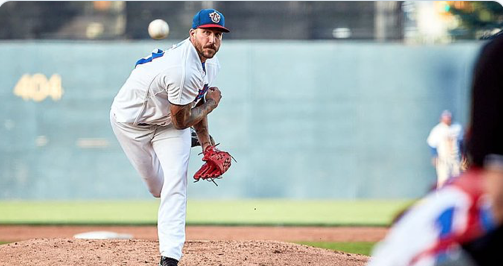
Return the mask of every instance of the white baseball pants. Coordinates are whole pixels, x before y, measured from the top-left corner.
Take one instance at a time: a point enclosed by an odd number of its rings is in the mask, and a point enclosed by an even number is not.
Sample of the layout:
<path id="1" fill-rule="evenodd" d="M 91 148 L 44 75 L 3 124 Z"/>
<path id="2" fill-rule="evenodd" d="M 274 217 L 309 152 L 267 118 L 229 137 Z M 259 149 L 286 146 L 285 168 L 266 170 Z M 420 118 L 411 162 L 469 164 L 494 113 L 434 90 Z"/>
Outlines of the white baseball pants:
<path id="1" fill-rule="evenodd" d="M 191 136 L 190 129 L 178 130 L 171 125 L 165 126 L 150 125 L 142 126 L 136 126 L 132 124 L 117 122 L 111 112 L 111 122 L 112 128 L 121 146 L 129 160 L 145 182 L 151 194 L 155 197 L 160 197 L 160 204 L 158 212 L 158 235 L 161 255 L 180 260 L 185 239 L 185 227 L 187 192 L 187 175 L 191 144 Z"/>
<path id="2" fill-rule="evenodd" d="M 457 177 L 461 174 L 461 166 L 460 162 L 453 160 L 445 160 L 439 159 L 438 158 L 436 167 L 437 177 L 437 188 L 444 186 L 444 185 L 448 180 L 452 178 Z"/>

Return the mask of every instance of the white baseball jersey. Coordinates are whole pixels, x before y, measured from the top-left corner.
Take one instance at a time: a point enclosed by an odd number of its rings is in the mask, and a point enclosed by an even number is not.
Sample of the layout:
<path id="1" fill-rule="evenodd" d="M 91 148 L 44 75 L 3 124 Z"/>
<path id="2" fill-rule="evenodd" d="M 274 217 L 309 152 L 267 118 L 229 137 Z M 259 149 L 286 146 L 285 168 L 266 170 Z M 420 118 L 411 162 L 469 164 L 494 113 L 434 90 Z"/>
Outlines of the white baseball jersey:
<path id="1" fill-rule="evenodd" d="M 461 125 L 457 124 L 451 124 L 450 126 L 444 123 L 438 123 L 431 131 L 428 137 L 427 142 L 430 147 L 437 149 L 439 159 L 448 161 L 453 160 L 460 161 L 460 143 L 463 138 L 463 130 Z"/>
<path id="2" fill-rule="evenodd" d="M 191 41 L 187 39 L 165 51 L 159 50 L 154 51 L 151 56 L 139 60 L 135 68 L 115 98 L 111 108 L 118 122 L 136 124 L 166 125 L 171 123 L 170 110 L 170 104 L 181 105 L 194 104 L 204 96 L 216 77 L 220 68 L 219 62 L 216 56 L 206 61 L 204 69 L 197 52 Z"/>

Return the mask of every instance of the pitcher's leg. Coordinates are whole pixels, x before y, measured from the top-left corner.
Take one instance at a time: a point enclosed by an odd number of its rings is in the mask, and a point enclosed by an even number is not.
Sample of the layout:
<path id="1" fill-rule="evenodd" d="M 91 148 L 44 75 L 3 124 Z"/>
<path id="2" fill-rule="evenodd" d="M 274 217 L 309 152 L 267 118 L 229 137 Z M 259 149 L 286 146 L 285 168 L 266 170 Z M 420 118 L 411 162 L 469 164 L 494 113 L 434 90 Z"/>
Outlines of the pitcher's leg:
<path id="1" fill-rule="evenodd" d="M 151 139 L 153 138 L 155 132 L 154 128 L 144 127 L 137 127 L 127 124 L 116 122 L 112 114 L 111 116 L 111 125 L 115 135 L 127 157 L 133 166 L 140 175 L 146 184 L 150 193 L 155 197 L 160 197 L 160 195 L 163 183 L 163 171 L 160 163 L 151 143 Z"/>
<path id="2" fill-rule="evenodd" d="M 160 249 L 161 255 L 179 260 L 182 255 L 182 250 L 185 240 L 185 229 L 187 190 L 187 173 L 190 154 L 191 137 L 189 129 L 183 130 L 168 129 L 157 133 L 152 143 L 164 171 L 164 182 L 161 193 L 161 200 L 158 215 L 158 229 Z"/>

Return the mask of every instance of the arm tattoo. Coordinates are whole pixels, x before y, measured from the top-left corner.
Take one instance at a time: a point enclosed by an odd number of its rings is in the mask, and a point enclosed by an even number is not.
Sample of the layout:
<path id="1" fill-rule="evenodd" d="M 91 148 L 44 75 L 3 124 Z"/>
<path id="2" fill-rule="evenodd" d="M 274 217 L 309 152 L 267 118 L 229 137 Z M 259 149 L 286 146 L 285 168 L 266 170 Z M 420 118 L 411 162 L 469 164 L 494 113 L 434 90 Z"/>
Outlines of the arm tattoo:
<path id="1" fill-rule="evenodd" d="M 178 129 L 182 129 L 187 128 L 193 126 L 203 120 L 212 110 L 216 108 L 216 103 L 211 98 L 203 104 L 195 107 L 196 108 L 191 108 L 191 104 L 186 105 L 181 107 L 179 106 L 172 106 L 171 109 L 172 119 L 174 126 Z"/>
<path id="2" fill-rule="evenodd" d="M 207 146 L 213 144 L 210 137 L 209 133 L 208 124 L 208 118 L 206 115 L 206 117 L 202 119 L 199 123 L 196 123 L 193 127 L 195 130 L 199 141 L 203 150 L 204 151 Z"/>
<path id="3" fill-rule="evenodd" d="M 198 123 L 197 123 L 193 126 L 195 130 L 198 135 L 201 134 L 207 134 L 209 133 L 208 128 L 208 122 L 207 117 L 205 117 Z"/>

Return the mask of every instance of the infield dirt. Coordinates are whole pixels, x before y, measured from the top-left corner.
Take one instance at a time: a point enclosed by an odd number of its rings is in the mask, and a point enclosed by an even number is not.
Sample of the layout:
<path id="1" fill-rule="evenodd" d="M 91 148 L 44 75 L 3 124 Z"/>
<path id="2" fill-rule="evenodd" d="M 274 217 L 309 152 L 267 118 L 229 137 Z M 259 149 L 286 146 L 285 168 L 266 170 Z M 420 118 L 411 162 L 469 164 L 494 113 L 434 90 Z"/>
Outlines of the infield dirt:
<path id="1" fill-rule="evenodd" d="M 344 227 L 329 228 L 303 227 L 295 228 L 283 227 L 198 227 L 188 226 L 187 237 L 180 266 L 240 266 L 303 266 L 307 265 L 320 266 L 364 266 L 370 257 L 289 243 L 280 241 L 378 241 L 386 234 L 386 228 Z M 18 241 L 0 246 L 0 266 L 23 265 L 56 266 L 87 265 L 157 265 L 159 258 L 158 244 L 155 227 L 92 227 L 58 226 L 0 226 L 0 241 Z M 126 240 L 92 240 L 71 238 L 72 234 L 80 233 L 94 230 L 107 230 L 133 234 L 136 239 Z"/>
<path id="2" fill-rule="evenodd" d="M 159 258 L 157 241 L 147 240 L 95 240 L 73 239 L 33 239 L 0 246 L 0 265 L 36 265 L 40 266 L 73 265 L 157 265 Z M 246 266 L 287 265 L 294 266 L 307 265 L 330 266 L 363 266 L 369 258 L 365 256 L 333 251 L 301 245 L 275 241 L 250 241 L 223 240 L 219 241 L 187 241 L 184 247 L 184 256 L 178 265 L 183 266 L 198 266 L 202 265 L 231 266 L 241 265 Z"/>

